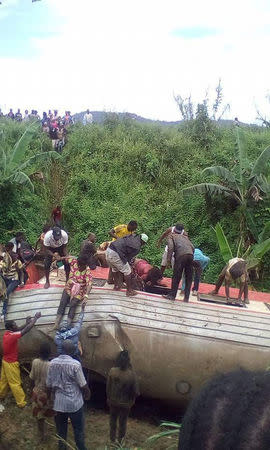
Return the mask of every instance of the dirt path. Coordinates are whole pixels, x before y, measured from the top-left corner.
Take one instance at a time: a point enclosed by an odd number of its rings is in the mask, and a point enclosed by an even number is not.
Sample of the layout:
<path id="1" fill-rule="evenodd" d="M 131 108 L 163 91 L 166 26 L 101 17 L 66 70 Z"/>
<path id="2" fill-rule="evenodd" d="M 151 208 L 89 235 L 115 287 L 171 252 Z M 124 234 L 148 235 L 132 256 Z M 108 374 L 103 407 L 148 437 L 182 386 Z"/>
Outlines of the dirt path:
<path id="1" fill-rule="evenodd" d="M 46 443 L 42 446 L 38 445 L 36 433 L 36 422 L 32 415 L 31 405 L 30 403 L 22 410 L 16 407 L 13 397 L 9 394 L 5 400 L 1 402 L 6 409 L 0 413 L 0 450 L 58 450 L 57 441 L 55 435 L 55 430 L 54 421 L 49 418 L 47 429 L 47 438 Z M 151 406 L 143 409 L 142 414 L 136 407 L 128 421 L 128 427 L 126 443 L 124 448 L 137 450 L 148 448 L 145 443 L 148 437 L 149 437 L 161 431 L 158 425 L 159 420 Z M 108 436 L 109 430 L 109 414 L 107 409 L 94 408 L 91 404 L 86 406 L 85 423 L 86 447 L 92 450 L 103 450 L 111 448 Z M 155 443 L 151 448 L 157 450 L 164 450 L 173 444 L 174 439 L 163 439 Z M 29 401 L 30 395 L 30 387 L 27 379 L 23 374 L 23 385 Z M 71 425 L 69 425 L 69 434 L 68 441 L 75 450 Z"/>

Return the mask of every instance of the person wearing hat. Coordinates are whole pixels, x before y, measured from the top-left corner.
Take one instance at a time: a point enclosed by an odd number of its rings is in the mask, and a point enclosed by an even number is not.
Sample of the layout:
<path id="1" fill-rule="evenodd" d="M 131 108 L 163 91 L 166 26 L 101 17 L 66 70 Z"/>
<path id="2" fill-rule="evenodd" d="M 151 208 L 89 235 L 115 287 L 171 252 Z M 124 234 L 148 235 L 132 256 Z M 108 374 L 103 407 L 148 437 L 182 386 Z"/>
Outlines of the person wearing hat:
<path id="1" fill-rule="evenodd" d="M 176 224 L 174 232 L 168 237 L 168 263 L 170 266 L 173 253 L 175 258 L 171 289 L 171 293 L 163 297 L 171 300 L 175 300 L 177 293 L 180 280 L 181 280 L 183 271 L 185 272 L 185 289 L 184 302 L 188 302 L 191 288 L 193 271 L 193 263 L 194 247 L 188 237 L 182 233 L 184 229 L 184 226 L 180 224 Z"/>
<path id="2" fill-rule="evenodd" d="M 66 261 L 67 251 L 68 236 L 65 231 L 60 229 L 60 228 L 56 226 L 51 230 L 46 233 L 44 237 L 44 241 L 45 253 L 46 253 L 44 263 L 46 282 L 43 288 L 48 289 L 50 286 L 49 277 L 50 269 L 53 257 L 58 261 L 63 260 L 66 276 L 66 281 L 68 279 L 70 268 L 68 261 Z"/>
<path id="3" fill-rule="evenodd" d="M 148 241 L 148 236 L 143 233 L 139 235 L 132 234 L 116 240 L 112 242 L 106 251 L 106 259 L 109 266 L 112 270 L 114 282 L 114 290 L 120 290 L 121 286 L 121 282 L 120 278 L 118 274 L 123 273 L 127 288 L 126 293 L 127 296 L 133 296 L 137 294 L 131 287 L 131 268 L 130 264 L 132 259 L 140 252 L 142 245 L 145 245 Z"/>

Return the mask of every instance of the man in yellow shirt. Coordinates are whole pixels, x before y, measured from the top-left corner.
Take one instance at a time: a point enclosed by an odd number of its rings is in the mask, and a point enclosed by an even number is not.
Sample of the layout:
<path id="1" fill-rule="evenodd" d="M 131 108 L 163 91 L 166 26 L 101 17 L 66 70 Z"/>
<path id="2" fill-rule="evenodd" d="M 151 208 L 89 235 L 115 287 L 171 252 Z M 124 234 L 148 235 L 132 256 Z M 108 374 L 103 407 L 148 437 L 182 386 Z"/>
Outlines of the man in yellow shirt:
<path id="1" fill-rule="evenodd" d="M 136 221 L 132 220 L 127 225 L 125 224 L 121 224 L 116 226 L 111 230 L 110 230 L 109 234 L 113 239 L 114 240 L 124 237 L 136 231 L 137 227 L 138 226 Z"/>

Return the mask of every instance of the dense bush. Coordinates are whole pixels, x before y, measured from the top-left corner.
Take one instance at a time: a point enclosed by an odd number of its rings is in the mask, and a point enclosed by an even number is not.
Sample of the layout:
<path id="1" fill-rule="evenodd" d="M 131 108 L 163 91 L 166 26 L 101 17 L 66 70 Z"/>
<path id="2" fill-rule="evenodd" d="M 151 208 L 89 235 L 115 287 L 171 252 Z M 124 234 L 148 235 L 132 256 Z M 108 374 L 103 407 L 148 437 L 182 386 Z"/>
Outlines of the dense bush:
<path id="1" fill-rule="evenodd" d="M 205 281 L 214 282 L 223 264 L 212 228 L 219 220 L 231 244 L 236 251 L 239 228 L 239 219 L 230 204 L 224 205 L 197 195 L 184 198 L 181 192 L 182 188 L 202 181 L 201 170 L 210 165 L 222 165 L 231 169 L 235 163 L 235 130 L 231 128 L 218 128 L 214 139 L 207 142 L 207 149 L 193 135 L 194 127 L 189 133 L 186 127 L 180 129 L 176 126 L 166 127 L 149 124 L 140 124 L 131 120 L 118 121 L 117 117 L 112 117 L 103 125 L 95 125 L 83 126 L 77 123 L 70 131 L 62 162 L 53 165 L 52 169 L 47 173 L 45 185 L 36 181 L 34 194 L 25 189 L 19 192 L 15 190 L 8 194 L 1 191 L 1 212 L 0 227 L 3 241 L 10 237 L 16 231 L 22 229 L 28 233 L 31 243 L 35 240 L 43 224 L 49 217 L 51 207 L 56 203 L 62 203 L 64 214 L 64 225 L 70 234 L 70 251 L 78 252 L 81 240 L 91 231 L 97 233 L 98 243 L 108 239 L 108 232 L 113 226 L 133 219 L 139 221 L 139 232 L 146 232 L 149 236 L 149 244 L 143 248 L 142 255 L 153 264 L 159 265 L 163 250 L 157 248 L 156 243 L 159 236 L 167 227 L 177 222 L 183 222 L 193 243 L 202 249 L 211 259 L 211 263 L 204 276 Z M 262 128 L 246 129 L 246 138 L 249 157 L 252 162 L 270 142 L 270 131 Z M 255 209 L 256 222 L 262 227 L 265 222 L 269 220 L 270 202 L 266 200 Z M 264 263 L 264 280 L 257 286 L 270 289 L 269 271 L 270 257 L 266 256 Z M 42 142 L 43 146 L 49 146 L 49 142 L 41 133 L 31 145 L 31 151 L 38 151 Z M 18 136 L 21 125 L 14 124 L 14 130 L 9 129 L 9 139 L 13 142 Z"/>

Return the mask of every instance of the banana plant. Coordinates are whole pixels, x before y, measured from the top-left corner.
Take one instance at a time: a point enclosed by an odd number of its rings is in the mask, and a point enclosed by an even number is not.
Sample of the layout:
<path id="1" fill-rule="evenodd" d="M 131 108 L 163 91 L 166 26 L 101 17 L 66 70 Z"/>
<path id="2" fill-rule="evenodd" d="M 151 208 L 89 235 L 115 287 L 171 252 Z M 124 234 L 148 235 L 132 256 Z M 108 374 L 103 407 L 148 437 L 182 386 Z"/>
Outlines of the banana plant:
<path id="1" fill-rule="evenodd" d="M 206 182 L 194 185 L 183 189 L 183 195 L 198 194 L 207 194 L 213 198 L 217 196 L 233 199 L 240 213 L 240 229 L 241 235 L 245 240 L 248 229 L 257 240 L 258 236 L 256 225 L 252 219 L 252 215 L 249 207 L 260 202 L 270 194 L 270 184 L 267 177 L 269 173 L 270 146 L 265 148 L 254 163 L 248 162 L 245 140 L 245 134 L 242 129 L 236 128 L 236 163 L 232 170 L 221 166 L 214 166 L 205 168 L 202 172 L 202 176 L 214 176 L 220 180 L 220 183 L 212 183 Z"/>
<path id="2" fill-rule="evenodd" d="M 1 133 L 0 148 L 0 188 L 9 184 L 16 185 L 25 185 L 33 191 L 34 190 L 34 186 L 30 178 L 31 174 L 36 171 L 36 166 L 48 163 L 61 157 L 56 151 L 40 152 L 28 158 L 26 156 L 29 145 L 33 137 L 37 130 L 37 124 L 33 123 L 27 128 L 15 144 L 13 148 L 9 148 L 5 146 L 4 134 L 3 130 Z"/>
<path id="3" fill-rule="evenodd" d="M 247 261 L 247 268 L 250 269 L 254 268 L 259 265 L 263 257 L 270 249 L 270 222 L 267 222 L 263 229 L 259 235 L 257 243 L 250 246 L 247 250 L 243 252 L 242 238 L 240 238 L 239 242 L 236 256 L 241 257 Z M 229 260 L 233 258 L 233 254 L 230 246 L 222 228 L 220 224 L 218 223 L 215 228 L 215 231 L 220 251 L 225 263 L 227 264 Z"/>

